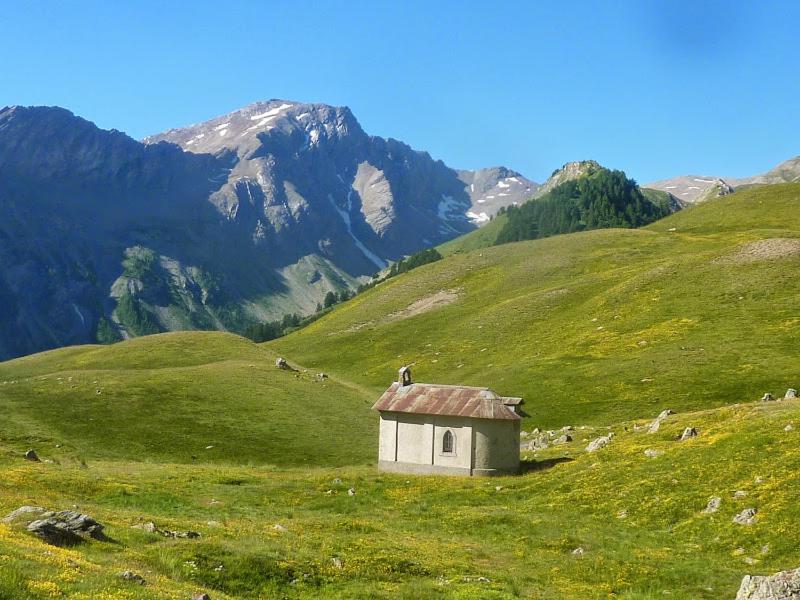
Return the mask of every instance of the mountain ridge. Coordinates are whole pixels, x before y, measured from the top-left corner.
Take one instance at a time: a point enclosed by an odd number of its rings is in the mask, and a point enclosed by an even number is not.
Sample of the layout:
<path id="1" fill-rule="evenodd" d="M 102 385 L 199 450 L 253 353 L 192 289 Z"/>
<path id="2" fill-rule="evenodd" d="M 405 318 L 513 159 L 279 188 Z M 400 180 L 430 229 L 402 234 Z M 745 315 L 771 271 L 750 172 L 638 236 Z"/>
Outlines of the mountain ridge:
<path id="1" fill-rule="evenodd" d="M 257 103 L 206 122 L 136 141 L 118 130 L 104 130 L 60 107 L 5 107 L 0 113 L 0 294 L 9 308 L 0 318 L 0 358 L 65 345 L 178 329 L 215 329 L 242 331 L 248 323 L 313 312 L 327 292 L 354 288 L 389 262 L 476 228 L 468 213 L 495 190 L 513 186 L 503 178 L 516 178 L 515 189 L 536 185 L 504 167 L 480 173 L 486 189 L 475 191 L 462 179 L 466 175 L 397 140 L 366 135 L 348 108 L 277 101 Z"/>

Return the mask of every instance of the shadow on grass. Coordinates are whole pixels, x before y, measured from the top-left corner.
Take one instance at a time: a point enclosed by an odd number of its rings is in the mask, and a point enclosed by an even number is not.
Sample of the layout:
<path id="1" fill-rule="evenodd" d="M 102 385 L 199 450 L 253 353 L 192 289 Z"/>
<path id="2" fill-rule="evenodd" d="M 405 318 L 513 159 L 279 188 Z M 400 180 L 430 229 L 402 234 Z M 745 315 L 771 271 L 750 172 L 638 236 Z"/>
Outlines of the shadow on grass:
<path id="1" fill-rule="evenodd" d="M 567 457 L 556 457 L 556 458 L 541 460 L 523 460 L 520 464 L 520 474 L 526 474 L 531 472 L 540 471 L 552 468 L 561 463 L 571 462 L 575 459 Z"/>

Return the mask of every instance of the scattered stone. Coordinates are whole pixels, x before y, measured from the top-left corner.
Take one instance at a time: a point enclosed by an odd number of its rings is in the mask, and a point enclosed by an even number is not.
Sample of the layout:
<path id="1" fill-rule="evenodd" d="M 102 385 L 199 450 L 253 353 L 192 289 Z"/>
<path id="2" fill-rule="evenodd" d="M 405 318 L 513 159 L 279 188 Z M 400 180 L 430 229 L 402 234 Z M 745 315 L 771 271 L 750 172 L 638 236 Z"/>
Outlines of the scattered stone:
<path id="1" fill-rule="evenodd" d="M 660 428 L 661 423 L 669 416 L 675 413 L 670 409 L 663 410 L 649 426 L 647 432 L 651 434 L 658 432 Z"/>
<path id="2" fill-rule="evenodd" d="M 557 445 L 571 442 L 574 439 L 569 435 L 567 434 L 563 434 L 555 440 L 553 441 L 553 445 Z"/>
<path id="3" fill-rule="evenodd" d="M 697 429 L 693 427 L 686 427 L 680 437 L 680 441 L 684 441 L 692 438 L 697 437 L 698 433 Z"/>
<path id="4" fill-rule="evenodd" d="M 287 531 L 287 528 L 284 526 L 280 524 L 276 524 L 274 525 L 273 525 L 272 529 L 276 531 L 281 532 Z"/>
<path id="5" fill-rule="evenodd" d="M 200 533 L 193 531 L 178 531 L 164 530 L 159 528 L 152 522 L 148 522 L 143 524 L 133 525 L 133 528 L 142 530 L 146 532 L 160 535 L 164 537 L 176 539 L 195 539 L 201 537 Z"/>
<path id="6" fill-rule="evenodd" d="M 745 575 L 742 581 L 735 600 L 791 600 L 800 597 L 800 569 L 796 569 L 777 573 L 771 576 L 757 576 Z"/>
<path id="7" fill-rule="evenodd" d="M 20 517 L 24 515 L 31 515 L 35 514 L 39 515 L 48 511 L 41 507 L 31 506 L 25 505 L 15 510 L 5 517 L 2 521 L 2 523 L 7 524 L 13 523 L 15 521 Z"/>
<path id="8" fill-rule="evenodd" d="M 339 478 L 335 478 L 332 483 L 335 485 L 340 485 L 342 484 L 342 480 Z"/>
<path id="9" fill-rule="evenodd" d="M 594 452 L 608 445 L 613 437 L 614 433 L 610 433 L 605 436 L 602 436 L 594 440 L 587 446 L 586 451 L 589 452 Z"/>
<path id="10" fill-rule="evenodd" d="M 47 512 L 40 514 L 41 518 L 31 522 L 27 526 L 27 530 L 51 545 L 60 546 L 74 545 L 88 538 L 99 540 L 106 540 L 103 532 L 104 526 L 88 516 L 74 511 L 67 510 L 58 512 Z"/>
<path id="11" fill-rule="evenodd" d="M 774 399 L 773 395 L 770 393 L 765 393 L 761 399 L 762 403 L 763 402 L 773 401 Z"/>
<path id="12" fill-rule="evenodd" d="M 586 552 L 582 547 L 578 547 L 573 550 L 571 554 L 574 556 L 583 556 Z"/>
<path id="13" fill-rule="evenodd" d="M 495 491 L 500 492 L 503 488 L 503 486 L 495 486 Z"/>
<path id="14" fill-rule="evenodd" d="M 133 525 L 132 528 L 139 529 L 144 531 L 148 533 L 157 533 L 158 529 L 153 522 L 148 522 L 143 524 Z"/>
<path id="15" fill-rule="evenodd" d="M 326 373 L 322 372 L 316 374 L 317 379 L 323 380 L 328 378 L 328 376 Z"/>
<path id="16" fill-rule="evenodd" d="M 747 508 L 739 513 L 733 518 L 733 522 L 737 524 L 744 525 L 751 525 L 755 522 L 756 518 L 757 510 L 754 508 Z"/>
<path id="17" fill-rule="evenodd" d="M 784 429 L 785 432 L 790 432 L 794 430 L 794 428 L 792 424 L 787 424 Z"/>
<path id="18" fill-rule="evenodd" d="M 211 597 L 206 593 L 199 593 L 197 594 L 193 594 L 192 596 L 192 600 L 211 600 Z"/>
<path id="19" fill-rule="evenodd" d="M 25 454 L 24 456 L 25 460 L 31 461 L 34 462 L 40 462 L 40 459 L 34 449 L 29 449 Z"/>
<path id="20" fill-rule="evenodd" d="M 120 577 L 123 579 L 142 586 L 146 585 L 145 579 L 141 576 L 131 571 L 127 570 L 120 574 Z"/>
<path id="21" fill-rule="evenodd" d="M 276 359 L 275 366 L 280 369 L 285 370 L 290 370 L 290 367 L 288 363 L 284 358 L 280 357 Z"/>
<path id="22" fill-rule="evenodd" d="M 703 511 L 704 513 L 709 514 L 717 512 L 720 506 L 722 501 L 721 497 L 715 496 L 710 498 L 707 505 Z"/>
<path id="23" fill-rule="evenodd" d="M 732 496 L 736 499 L 740 499 L 746 497 L 748 494 L 748 492 L 743 490 L 737 490 Z"/>
<path id="24" fill-rule="evenodd" d="M 331 561 L 333 565 L 336 569 L 343 569 L 343 564 L 342 560 L 338 557 L 332 557 Z"/>
<path id="25" fill-rule="evenodd" d="M 617 516 L 618 519 L 625 519 L 628 517 L 628 513 L 627 510 L 623 509 L 618 512 L 616 516 Z"/>
<path id="26" fill-rule="evenodd" d="M 204 448 L 207 450 L 209 450 L 214 448 L 214 445 L 209 445 Z"/>
<path id="27" fill-rule="evenodd" d="M 550 439 L 547 433 L 540 433 L 538 429 L 531 433 L 532 437 L 528 441 L 521 443 L 520 448 L 523 450 L 542 450 L 548 448 L 550 443 Z"/>
<path id="28" fill-rule="evenodd" d="M 490 580 L 487 578 L 483 576 L 479 577 L 478 577 L 477 581 L 481 583 L 490 583 Z"/>
<path id="29" fill-rule="evenodd" d="M 563 433 L 566 433 L 574 431 L 574 427 L 570 425 L 569 425 L 562 427 L 560 431 Z"/>
<path id="30" fill-rule="evenodd" d="M 794 388 L 789 388 L 785 394 L 783 399 L 793 399 L 798 397 L 797 394 L 797 390 L 793 389 Z"/>
<path id="31" fill-rule="evenodd" d="M 354 489 L 355 488 L 349 488 L 347 494 L 348 492 L 348 496 L 354 496 L 356 493 Z"/>
<path id="32" fill-rule="evenodd" d="M 649 457 L 650 458 L 656 458 L 663 455 L 664 451 L 652 449 L 646 449 L 644 452 L 645 456 Z"/>

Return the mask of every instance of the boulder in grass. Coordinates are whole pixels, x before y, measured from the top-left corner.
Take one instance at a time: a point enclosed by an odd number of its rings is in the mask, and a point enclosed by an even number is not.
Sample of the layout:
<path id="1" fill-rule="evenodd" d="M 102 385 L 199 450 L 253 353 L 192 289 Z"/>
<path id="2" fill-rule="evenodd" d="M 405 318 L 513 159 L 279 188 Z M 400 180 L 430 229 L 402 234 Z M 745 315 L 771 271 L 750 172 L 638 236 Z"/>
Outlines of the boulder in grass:
<path id="1" fill-rule="evenodd" d="M 798 397 L 797 394 L 797 390 L 793 389 L 794 388 L 789 388 L 786 393 L 784 397 L 784 399 L 794 399 Z"/>
<path id="2" fill-rule="evenodd" d="M 755 508 L 747 508 L 739 513 L 733 518 L 733 522 L 740 525 L 751 525 L 755 523 L 757 511 Z"/>
<path id="3" fill-rule="evenodd" d="M 721 497 L 716 496 L 709 499 L 707 505 L 703 511 L 704 513 L 709 514 L 717 512 L 720 506 L 722 501 Z"/>
<path id="4" fill-rule="evenodd" d="M 34 462 L 41 462 L 39 457 L 37 453 L 33 449 L 29 449 L 25 454 L 24 456 L 25 460 L 26 460 Z"/>
<path id="5" fill-rule="evenodd" d="M 40 518 L 31 522 L 27 525 L 27 530 L 49 544 L 57 546 L 68 546 L 77 544 L 89 538 L 97 540 L 106 540 L 103 531 L 105 527 L 87 515 L 68 510 L 57 512 L 46 512 L 40 515 Z"/>
<path id="6" fill-rule="evenodd" d="M 140 575 L 128 570 L 126 570 L 120 574 L 120 578 L 142 586 L 146 585 L 145 579 Z"/>
<path id="7" fill-rule="evenodd" d="M 766 393 L 762 396 L 761 400 L 762 402 L 766 402 L 773 401 L 774 399 L 773 395 L 770 393 Z"/>
<path id="8" fill-rule="evenodd" d="M 10 524 L 22 519 L 22 517 L 28 517 L 28 522 L 33 520 L 39 515 L 48 511 L 41 507 L 25 505 L 13 511 L 0 521 L 5 524 Z"/>
<path id="9" fill-rule="evenodd" d="M 698 433 L 697 429 L 693 427 L 686 427 L 680 437 L 681 442 L 692 438 L 697 437 Z"/>
<path id="10" fill-rule="evenodd" d="M 603 448 L 608 445 L 613 437 L 613 433 L 610 433 L 605 436 L 602 436 L 594 440 L 587 446 L 586 451 L 591 453 Z"/>
<path id="11" fill-rule="evenodd" d="M 756 576 L 746 575 L 742 581 L 735 600 L 792 600 L 800 598 L 800 568 L 777 573 L 770 576 Z"/>

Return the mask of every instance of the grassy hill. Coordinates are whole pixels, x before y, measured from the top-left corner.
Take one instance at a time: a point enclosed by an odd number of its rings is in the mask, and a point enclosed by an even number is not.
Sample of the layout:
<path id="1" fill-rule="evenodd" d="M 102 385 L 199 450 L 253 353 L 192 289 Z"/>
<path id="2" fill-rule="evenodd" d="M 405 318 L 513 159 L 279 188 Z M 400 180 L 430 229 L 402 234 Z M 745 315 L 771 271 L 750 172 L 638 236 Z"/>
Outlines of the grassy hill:
<path id="1" fill-rule="evenodd" d="M 800 265 L 800 227 L 795 216 L 800 208 L 800 185 L 785 185 L 747 190 L 678 213 L 640 230 L 599 230 L 460 253 L 390 280 L 361 295 L 305 329 L 269 344 L 271 348 L 309 365 L 334 372 L 377 393 L 387 385 L 400 365 L 414 362 L 416 380 L 490 386 L 500 393 L 526 397 L 531 418 L 527 427 L 611 423 L 647 414 L 667 403 L 680 410 L 707 408 L 737 402 L 797 383 L 796 335 L 800 326 L 800 289 L 793 284 Z"/>
<path id="2" fill-rule="evenodd" d="M 622 598 L 732 598 L 744 573 L 768 573 L 800 566 L 800 555 L 792 533 L 800 514 L 795 498 L 800 470 L 800 400 L 767 403 L 751 402 L 768 390 L 777 395 L 796 384 L 800 294 L 794 280 L 800 266 L 800 184 L 749 189 L 684 211 L 641 230 L 602 230 L 461 252 L 386 281 L 288 337 L 259 345 L 229 334 L 192 332 L 151 336 L 109 346 L 75 346 L 0 364 L 0 518 L 25 503 L 59 509 L 77 507 L 105 524 L 111 540 L 64 549 L 46 547 L 15 524 L 0 524 L 0 600 L 184 598 L 204 589 L 214 598 Z M 368 408 L 401 366 L 412 362 L 418 380 L 480 385 L 527 399 L 525 429 L 575 426 L 572 442 L 527 455 L 524 475 L 487 480 L 382 474 L 374 469 L 377 418 Z M 131 527 L 149 521 L 164 529 L 200 532 L 199 539 L 171 539 Z M 678 411 L 652 436 L 641 427 L 666 407 Z M 598 453 L 585 453 L 587 442 L 611 431 L 616 437 Z M 734 525 L 732 516 L 750 506 L 758 510 L 754 525 Z M 140 573 L 149 582 L 142 588 L 118 577 L 124 569 Z M 21 452 L 35 446 L 44 462 L 24 462 Z M 297 373 L 275 369 L 278 354 L 298 367 Z M 696 427 L 700 435 L 687 441 L 676 440 L 685 427 Z M 702 512 L 714 495 L 723 500 L 717 513 Z"/>
<path id="3" fill-rule="evenodd" d="M 613 441 L 598 453 L 585 453 L 586 442 L 607 429 L 578 429 L 574 442 L 539 452 L 526 475 L 489 480 L 380 474 L 370 467 L 281 469 L 233 465 L 109 462 L 91 462 L 87 468 L 65 463 L 27 463 L 0 442 L 0 514 L 29 503 L 60 508 L 76 505 L 106 525 L 113 542 L 93 542 L 70 549 L 49 548 L 17 527 L 0 523 L 0 596 L 3 600 L 80 599 L 184 599 L 204 589 L 216 600 L 238 598 L 592 598 L 732 598 L 744 573 L 769 573 L 800 565 L 800 556 L 793 532 L 800 514 L 794 500 L 800 472 L 799 431 L 783 431 L 788 423 L 800 426 L 800 400 L 745 405 L 670 416 L 654 436 L 633 428 L 644 421 L 615 424 Z M 198 540 L 170 539 L 132 527 L 151 521 L 161 528 L 202 533 Z M 758 510 L 754 525 L 734 525 L 733 516 L 750 506 Z M 141 574 L 149 583 L 141 588 L 119 578 L 124 569 Z M 675 436 L 690 425 L 700 431 L 697 438 L 679 443 Z M 702 513 L 710 497 L 723 500 L 717 513 Z M 643 454 L 646 448 L 664 453 L 653 459 Z"/>
<path id="4" fill-rule="evenodd" d="M 0 440 L 19 450 L 29 446 L 75 460 L 109 459 L 287 465 L 337 465 L 362 463 L 373 458 L 371 441 L 377 428 L 368 409 L 372 399 L 360 389 L 332 378 L 319 380 L 314 373 L 281 371 L 275 367 L 275 352 L 234 335 L 210 332 L 181 332 L 139 338 L 110 346 L 88 346 L 60 349 L 0 364 Z"/>

